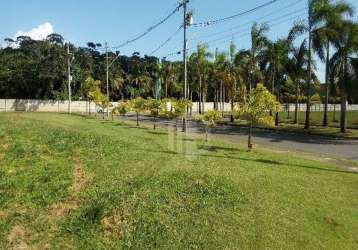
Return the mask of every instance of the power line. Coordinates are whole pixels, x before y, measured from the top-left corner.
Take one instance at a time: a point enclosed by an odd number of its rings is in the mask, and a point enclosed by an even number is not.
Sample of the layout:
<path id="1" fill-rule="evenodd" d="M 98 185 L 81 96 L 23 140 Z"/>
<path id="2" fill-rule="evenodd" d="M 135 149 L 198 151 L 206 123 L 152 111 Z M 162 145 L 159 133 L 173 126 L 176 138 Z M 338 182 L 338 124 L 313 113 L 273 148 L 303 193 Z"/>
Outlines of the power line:
<path id="1" fill-rule="evenodd" d="M 296 10 L 279 17 L 273 18 L 269 20 L 264 22 L 265 23 L 270 23 L 281 19 L 292 15 L 295 14 L 297 14 L 307 10 L 307 8 L 303 8 Z M 247 30 L 247 28 L 245 28 L 238 31 L 237 31 L 228 35 L 224 36 L 227 37 L 232 36 L 237 34 L 245 30 Z M 247 22 L 249 23 L 246 23 L 242 26 L 253 23 L 251 22 Z M 212 36 L 207 36 L 210 37 Z"/>
<path id="2" fill-rule="evenodd" d="M 210 44 L 218 42 L 220 42 L 219 44 L 226 42 L 232 41 L 232 37 L 236 35 L 240 35 L 242 37 L 247 36 L 251 34 L 251 32 L 242 33 L 244 32 L 242 31 L 240 32 L 236 32 L 232 34 L 213 40 L 205 42 L 206 44 Z M 288 18 L 277 23 L 272 24 L 271 27 L 273 27 L 279 25 L 288 21 L 296 19 L 302 17 L 302 13 L 301 15 L 297 15 L 293 17 Z M 168 57 L 181 54 L 184 51 L 182 50 L 180 51 L 178 51 L 167 54 L 166 57 Z M 187 49 L 187 52 L 196 48 L 196 46 L 194 46 Z M 230 39 L 228 39 L 226 38 L 230 37 Z M 221 40 L 225 39 L 224 41 Z"/>
<path id="3" fill-rule="evenodd" d="M 213 20 L 192 24 L 192 26 L 197 27 L 209 26 L 234 19 L 241 16 L 254 12 L 262 8 L 266 7 L 275 3 L 280 0 L 272 0 L 270 1 L 265 3 L 261 5 L 257 6 L 253 8 L 239 13 L 231 16 Z"/>
<path id="4" fill-rule="evenodd" d="M 279 12 L 283 13 L 282 12 L 282 11 L 292 7 L 303 1 L 304 0 L 299 0 L 295 2 L 281 8 L 273 11 L 268 14 L 258 18 L 253 21 L 246 22 L 246 23 L 234 26 L 226 30 L 214 33 L 211 34 L 194 37 L 191 39 L 189 40 L 195 40 L 203 38 L 206 38 L 218 35 L 223 34 L 241 27 L 252 23 L 252 22 L 260 20 L 278 13 Z M 300 9 L 296 11 L 299 11 L 304 9 Z M 306 10 L 307 8 L 308 7 L 304 8 Z"/>
<path id="5" fill-rule="evenodd" d="M 109 47 L 112 49 L 118 49 L 123 47 L 140 39 L 145 36 L 152 31 L 164 23 L 168 20 L 177 12 L 178 12 L 183 5 L 183 3 L 179 3 L 179 4 L 172 12 L 159 22 L 149 27 L 146 31 L 141 34 L 137 36 L 132 39 L 126 41 L 119 45 L 114 47 Z M 103 48 L 99 49 L 97 50 L 103 50 Z"/>
<path id="6" fill-rule="evenodd" d="M 172 35 L 159 46 L 149 54 L 151 56 L 162 48 L 176 36 L 183 27 L 183 25 L 181 25 Z"/>

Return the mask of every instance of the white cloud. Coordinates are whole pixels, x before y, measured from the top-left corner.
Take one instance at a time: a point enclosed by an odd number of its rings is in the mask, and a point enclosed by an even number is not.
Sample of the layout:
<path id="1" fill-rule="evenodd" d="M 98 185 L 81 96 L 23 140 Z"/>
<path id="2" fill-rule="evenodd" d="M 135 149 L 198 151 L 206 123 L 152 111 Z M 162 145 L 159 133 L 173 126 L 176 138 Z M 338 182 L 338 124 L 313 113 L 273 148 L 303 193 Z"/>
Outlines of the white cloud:
<path id="1" fill-rule="evenodd" d="M 39 25 L 39 26 L 32 29 L 28 31 L 24 31 L 20 30 L 15 34 L 15 39 L 20 36 L 28 36 L 32 38 L 34 40 L 43 40 L 50 34 L 54 33 L 54 30 L 52 24 L 48 22 L 46 22 L 44 23 Z"/>

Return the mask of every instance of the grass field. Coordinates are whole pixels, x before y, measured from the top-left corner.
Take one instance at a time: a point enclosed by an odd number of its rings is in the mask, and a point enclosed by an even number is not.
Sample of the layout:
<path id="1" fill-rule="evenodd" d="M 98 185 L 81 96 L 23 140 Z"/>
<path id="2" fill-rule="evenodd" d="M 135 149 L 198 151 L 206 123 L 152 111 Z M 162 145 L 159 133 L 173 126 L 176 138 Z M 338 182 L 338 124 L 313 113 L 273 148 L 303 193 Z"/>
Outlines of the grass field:
<path id="1" fill-rule="evenodd" d="M 248 152 L 237 145 L 219 141 L 205 142 L 201 140 L 143 128 L 137 128 L 128 123 L 119 123 L 59 114 L 3 113 L 0 117 L 0 249 L 46 249 L 275 249 L 358 249 L 358 175 L 325 163 L 298 158 L 291 155 L 258 151 Z"/>
<path id="2" fill-rule="evenodd" d="M 358 111 L 349 111 L 348 110 L 346 120 L 347 118 L 347 127 L 351 128 L 358 129 Z M 311 112 L 311 119 L 312 125 L 319 126 L 321 126 L 323 122 L 323 112 Z M 332 119 L 334 118 L 333 112 L 328 112 L 328 120 L 329 126 L 338 127 L 339 127 L 340 112 L 338 111 L 337 111 L 335 116 L 336 120 Z M 293 123 L 294 117 L 294 112 L 290 112 L 288 118 L 288 113 L 286 112 L 281 112 L 280 115 L 280 121 L 283 122 Z M 298 112 L 298 118 L 299 124 L 304 124 L 305 122 L 305 112 Z"/>

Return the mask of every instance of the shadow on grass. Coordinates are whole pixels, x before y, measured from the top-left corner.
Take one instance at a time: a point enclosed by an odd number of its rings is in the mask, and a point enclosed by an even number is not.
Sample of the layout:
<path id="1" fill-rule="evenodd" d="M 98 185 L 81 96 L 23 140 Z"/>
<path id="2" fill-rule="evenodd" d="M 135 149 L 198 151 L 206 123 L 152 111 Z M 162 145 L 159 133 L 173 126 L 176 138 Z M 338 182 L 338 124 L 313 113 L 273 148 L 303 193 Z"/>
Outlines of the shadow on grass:
<path id="1" fill-rule="evenodd" d="M 318 167 L 306 165 L 288 163 L 290 164 L 288 164 L 281 162 L 272 160 L 258 159 L 253 159 L 241 157 L 229 156 L 204 154 L 186 153 L 182 153 L 166 150 L 162 150 L 164 151 L 152 151 L 150 152 L 159 153 L 164 153 L 174 155 L 185 155 L 201 157 L 216 158 L 247 161 L 259 163 L 268 164 L 283 167 L 291 167 L 304 168 L 312 170 L 316 170 L 330 172 L 338 173 L 353 174 L 358 174 L 357 172 L 353 171 L 335 169 Z"/>
<path id="2" fill-rule="evenodd" d="M 224 147 L 220 146 L 206 145 L 198 145 L 198 149 L 201 150 L 206 150 L 211 152 L 224 151 L 235 152 L 239 152 L 242 151 L 236 148 Z"/>
<path id="3" fill-rule="evenodd" d="M 147 133 L 155 135 L 167 135 L 167 133 L 166 132 L 156 131 L 147 131 Z"/>

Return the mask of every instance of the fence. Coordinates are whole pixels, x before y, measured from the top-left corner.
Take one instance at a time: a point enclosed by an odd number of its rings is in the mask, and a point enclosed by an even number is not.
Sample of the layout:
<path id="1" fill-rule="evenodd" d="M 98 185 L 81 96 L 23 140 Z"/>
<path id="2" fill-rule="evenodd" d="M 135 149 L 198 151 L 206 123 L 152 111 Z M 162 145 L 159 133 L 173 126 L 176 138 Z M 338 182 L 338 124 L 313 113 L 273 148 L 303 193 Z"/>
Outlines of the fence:
<path id="1" fill-rule="evenodd" d="M 16 111 L 27 112 L 68 112 L 68 108 L 69 104 L 68 101 L 44 100 L 10 99 L 0 99 L 0 112 L 12 112 Z M 97 112 L 99 108 L 93 102 L 81 101 L 72 101 L 71 106 L 72 112 L 79 113 Z M 311 105 L 311 111 L 313 112 L 324 111 L 324 105 L 322 104 Z M 328 111 L 340 111 L 340 104 L 328 104 Z M 281 108 L 285 111 L 289 110 L 294 111 L 295 109 L 295 104 L 283 104 Z M 204 105 L 204 110 L 206 111 L 214 108 L 214 102 L 205 102 Z M 346 106 L 348 111 L 358 110 L 358 104 L 350 104 Z M 193 103 L 192 112 L 197 113 L 199 110 L 199 105 L 198 101 Z M 227 112 L 231 111 L 231 104 L 226 102 L 223 106 L 223 111 Z M 304 104 L 299 104 L 299 111 L 306 111 L 306 105 Z M 112 106 L 114 107 L 119 103 L 115 102 L 112 102 Z M 222 107 L 219 103 L 219 109 L 222 110 L 221 107 Z"/>

